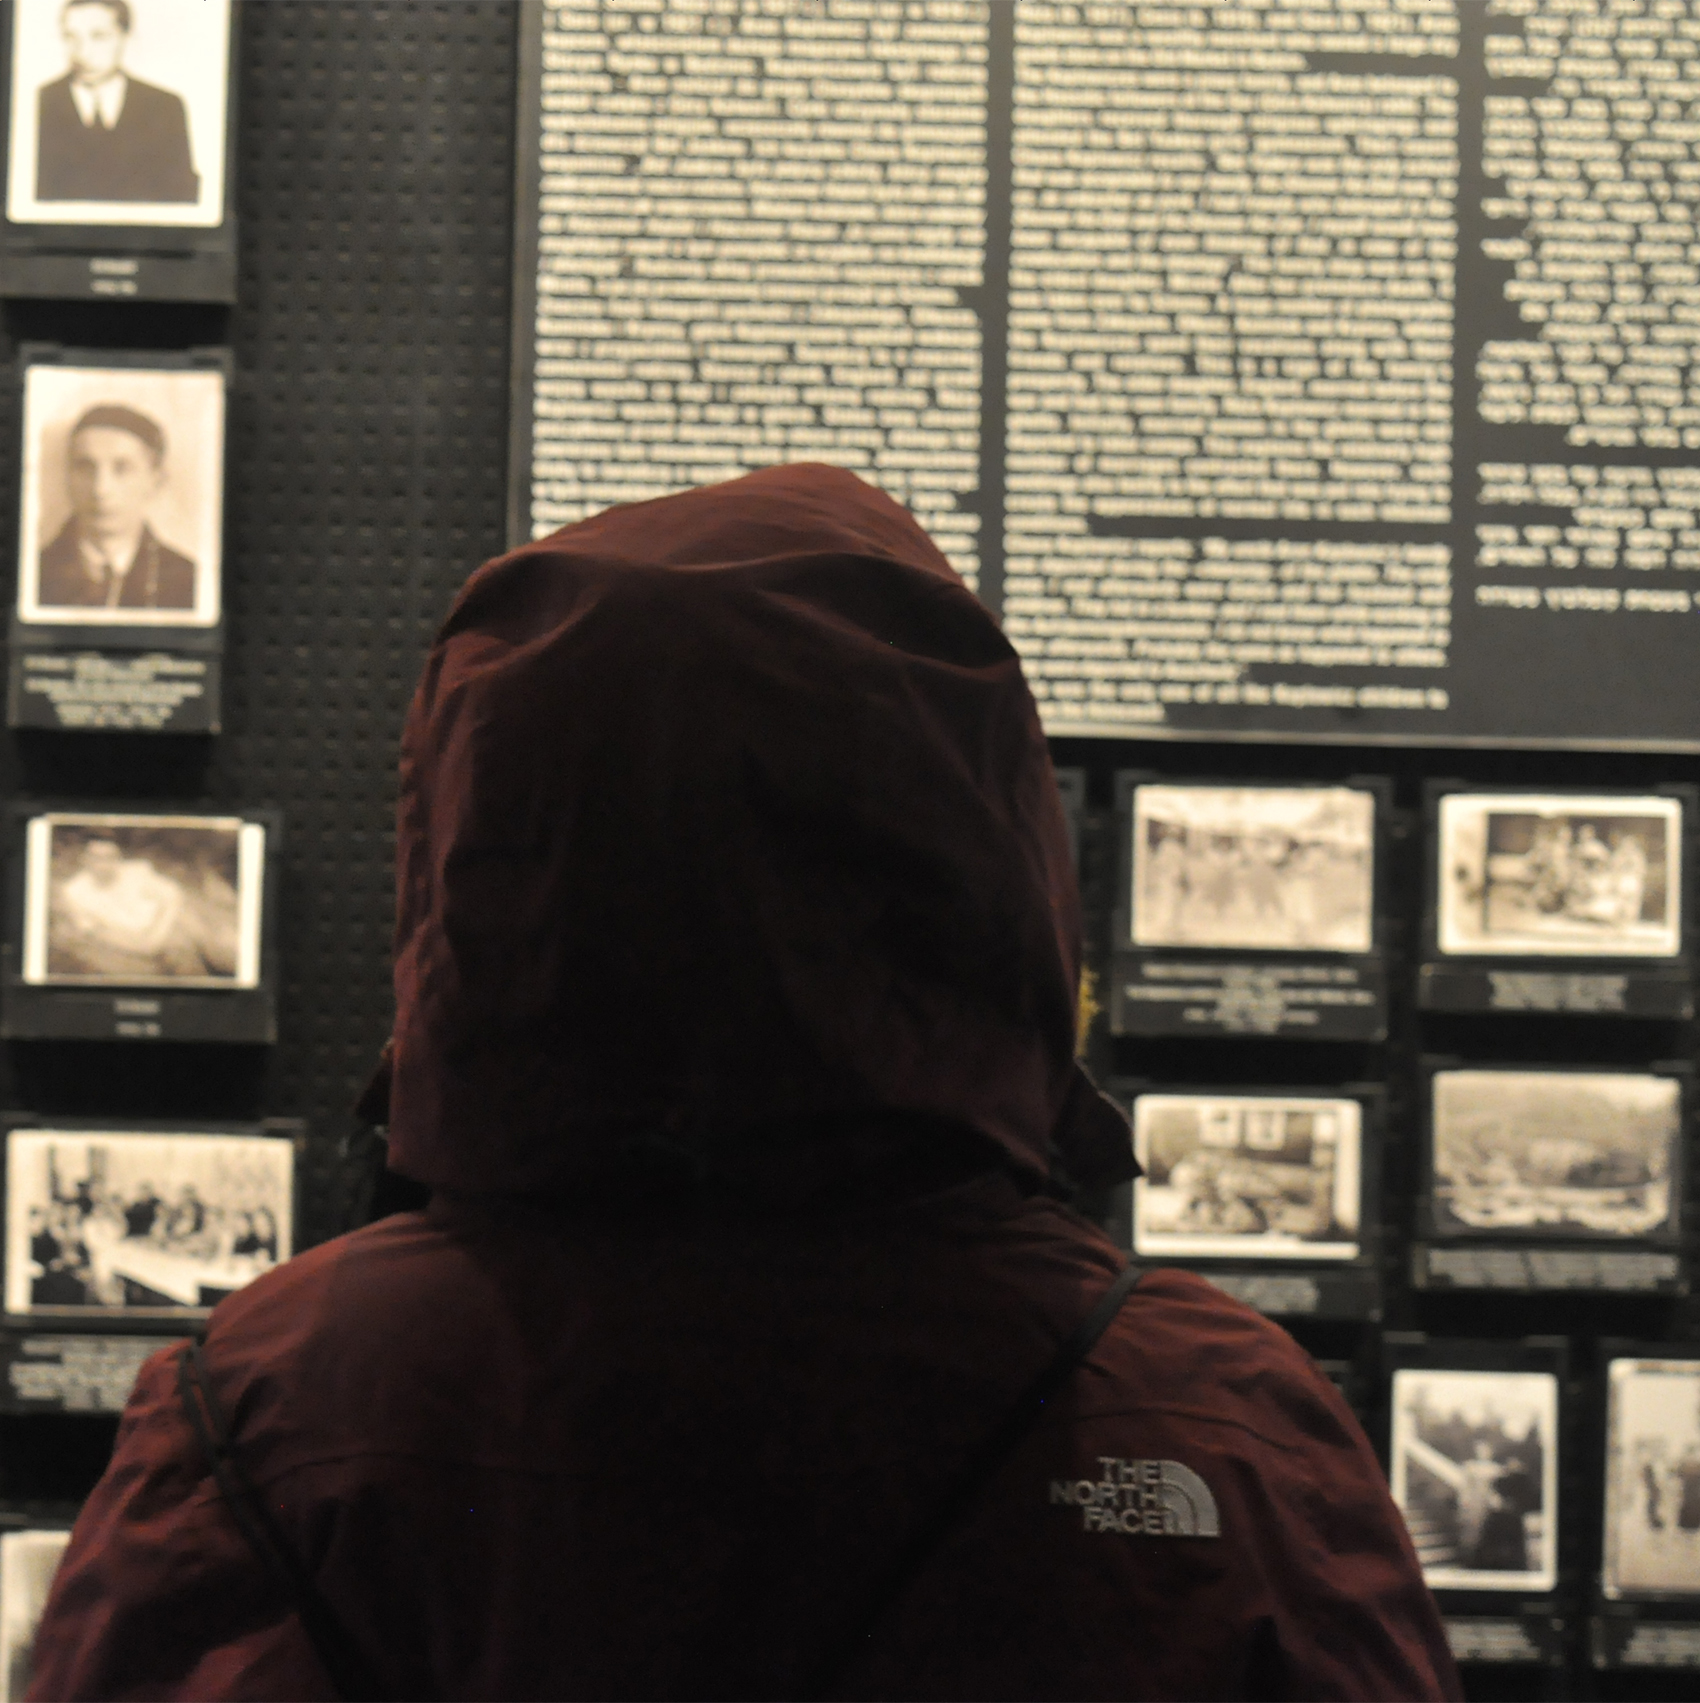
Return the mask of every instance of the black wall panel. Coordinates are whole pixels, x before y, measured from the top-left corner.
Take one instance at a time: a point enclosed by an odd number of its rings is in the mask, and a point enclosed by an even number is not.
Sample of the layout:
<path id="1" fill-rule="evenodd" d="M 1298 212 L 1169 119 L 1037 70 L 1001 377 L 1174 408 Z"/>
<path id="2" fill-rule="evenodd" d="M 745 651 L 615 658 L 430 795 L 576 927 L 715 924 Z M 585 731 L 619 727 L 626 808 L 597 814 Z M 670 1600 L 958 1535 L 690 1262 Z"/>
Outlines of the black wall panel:
<path id="1" fill-rule="evenodd" d="M 227 344 L 235 353 L 227 466 L 227 677 L 224 733 L 215 739 L 25 734 L 5 753 L 6 792 L 274 807 L 284 812 L 280 1043 L 267 1051 L 36 1044 L 12 1047 L 4 1099 L 40 1111 L 141 1116 L 304 1116 L 312 1128 L 301 1224 L 304 1245 L 343 1228 L 338 1152 L 352 1101 L 388 1031 L 393 796 L 397 735 L 424 650 L 454 591 L 476 564 L 502 548 L 507 409 L 515 8 L 507 4 L 242 5 L 236 170 L 241 284 L 235 309 L 20 301 L 7 307 L 0 361 L 10 366 L 20 341 L 163 348 Z M 16 467 L 17 397 L 0 385 L 0 439 Z M 15 476 L 0 480 L 0 536 L 15 537 Z"/>

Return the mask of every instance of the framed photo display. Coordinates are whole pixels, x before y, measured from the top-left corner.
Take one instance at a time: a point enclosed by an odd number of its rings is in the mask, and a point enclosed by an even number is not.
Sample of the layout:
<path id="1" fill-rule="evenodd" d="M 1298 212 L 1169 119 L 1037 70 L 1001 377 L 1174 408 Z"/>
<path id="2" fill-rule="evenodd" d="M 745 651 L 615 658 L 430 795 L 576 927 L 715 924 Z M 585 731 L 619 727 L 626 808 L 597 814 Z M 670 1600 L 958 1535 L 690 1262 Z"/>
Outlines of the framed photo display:
<path id="1" fill-rule="evenodd" d="M 1604 1530 L 1600 1587 L 1607 1598 L 1678 1599 L 1700 1612 L 1700 1351 L 1674 1357 L 1670 1349 L 1649 1348 L 1645 1356 L 1610 1359 L 1606 1381 L 1607 1402 Z"/>
<path id="2" fill-rule="evenodd" d="M 32 1654 L 36 1631 L 57 1570 L 72 1535 L 68 1527 L 25 1526 L 0 1532 L 0 1703 L 20 1703 L 28 1691 L 32 1675 Z"/>
<path id="3" fill-rule="evenodd" d="M 1416 1543 L 1426 1582 L 1435 1590 L 1549 1591 L 1556 1584 L 1558 1383 L 1549 1373 L 1537 1372 L 1405 1368 L 1393 1374 L 1390 1473 L 1393 1494 Z"/>
<path id="4" fill-rule="evenodd" d="M 140 1321 L 157 1332 L 160 1318 L 202 1318 L 216 1302 L 292 1256 L 297 1140 L 258 1129 L 87 1128 L 14 1120 L 6 1136 L 5 1311 L 9 1318 L 111 1328 L 115 1321 Z"/>
<path id="5" fill-rule="evenodd" d="M 1568 1361 L 1567 1343 L 1558 1336 L 1499 1341 L 1450 1341 L 1389 1332 L 1382 1343 L 1387 1374 L 1386 1440 L 1390 1489 L 1409 1529 L 1425 1580 L 1438 1596 L 1456 1655 L 1468 1659 L 1545 1664 L 1563 1657 L 1551 1600 L 1569 1583 L 1560 1562 L 1561 1449 L 1567 1446 L 1562 1394 Z"/>
<path id="6" fill-rule="evenodd" d="M 0 1031 L 13 1038 L 58 1037 L 269 1041 L 275 1037 L 271 888 L 278 819 L 269 813 L 214 815 L 186 812 L 133 813 L 94 809 L 36 809 L 20 806 L 15 813 L 13 907 L 17 925 L 7 946 L 6 1001 Z"/>
<path id="7" fill-rule="evenodd" d="M 1416 1281 L 1427 1287 L 1541 1289 L 1669 1290 L 1681 1287 L 1680 1234 L 1691 1078 L 1685 1067 L 1675 1064 L 1645 1071 L 1573 1068 L 1467 1068 L 1429 1064 L 1425 1192 L 1419 1206 L 1420 1241 L 1415 1251 Z"/>
<path id="8" fill-rule="evenodd" d="M 1376 853 L 1388 801 L 1386 782 L 1371 780 L 1305 786 L 1172 781 L 1130 772 L 1117 777 L 1121 851 L 1111 1003 L 1112 1028 L 1120 1034 L 1278 1035 L 1286 1038 L 1376 1040 L 1386 1033 L 1386 980 L 1381 948 L 1381 874 Z"/>
<path id="9" fill-rule="evenodd" d="M 4 25 L 7 164 L 3 234 L 0 238 L 0 288 L 10 295 L 234 301 L 234 221 L 229 164 L 233 126 L 234 11 L 227 0 L 10 0 Z"/>
<path id="10" fill-rule="evenodd" d="M 1653 1344 L 1606 1340 L 1599 1347 L 1604 1364 L 1603 1499 L 1599 1587 L 1592 1638 L 1594 1665 L 1609 1668 L 1662 1667 L 1700 1668 L 1700 1351 L 1691 1344 Z"/>
<path id="11" fill-rule="evenodd" d="M 1693 788 L 1673 787 L 1642 793 L 1485 790 L 1437 781 L 1428 788 L 1431 889 L 1419 986 L 1421 1003 L 1434 1009 L 1536 1011 L 1684 1019 L 1692 1014 L 1689 890 L 1697 803 Z"/>
<path id="12" fill-rule="evenodd" d="M 1132 1185 L 1130 1248 L 1135 1257 L 1191 1266 L 1265 1313 L 1373 1317 L 1380 1304 L 1374 1257 L 1377 1181 L 1382 1104 L 1378 1090 L 1268 1091 L 1175 1090 L 1127 1083 L 1117 1085 L 1133 1114 L 1135 1152 L 1144 1173 Z"/>
<path id="13" fill-rule="evenodd" d="M 19 497 L 18 588 L 13 617 L 8 699 L 10 724 L 63 730 L 218 731 L 227 353 L 185 356 L 79 352 L 32 345 L 21 363 L 23 448 Z"/>

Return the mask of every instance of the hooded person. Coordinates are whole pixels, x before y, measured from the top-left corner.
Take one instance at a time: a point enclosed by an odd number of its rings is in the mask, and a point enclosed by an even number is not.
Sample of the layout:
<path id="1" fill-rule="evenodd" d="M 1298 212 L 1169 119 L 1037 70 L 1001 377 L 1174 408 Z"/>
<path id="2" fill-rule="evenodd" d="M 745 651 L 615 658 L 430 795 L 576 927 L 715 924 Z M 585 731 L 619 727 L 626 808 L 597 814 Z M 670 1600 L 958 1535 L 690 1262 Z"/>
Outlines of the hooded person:
<path id="1" fill-rule="evenodd" d="M 147 1363 L 123 1420 L 113 1461 L 80 1516 L 34 1646 L 38 1696 L 329 1697 L 324 1618 L 378 1694 L 412 1697 L 1446 1697 L 1457 1692 L 1438 1617 L 1368 1444 L 1332 1387 L 1285 1334 L 1193 1275 L 1149 1273 L 1024 1435 L 941 1527 L 938 1500 L 1119 1275 L 1124 1257 L 1068 1200 L 1133 1173 L 1127 1125 L 1074 1064 L 1080 922 L 1063 816 L 1036 712 L 1010 645 L 910 516 L 847 472 L 801 465 L 603 513 L 487 564 L 466 585 L 431 650 L 402 741 L 389 1158 L 432 1199 L 298 1256 L 217 1307 L 203 1348 L 207 1395 L 229 1422 L 230 1459 L 208 1460 L 175 1350 Z M 300 1610 L 243 1533 L 235 1463 L 312 1597 Z M 864 1608 L 931 1521 L 932 1546 L 871 1618 Z"/>

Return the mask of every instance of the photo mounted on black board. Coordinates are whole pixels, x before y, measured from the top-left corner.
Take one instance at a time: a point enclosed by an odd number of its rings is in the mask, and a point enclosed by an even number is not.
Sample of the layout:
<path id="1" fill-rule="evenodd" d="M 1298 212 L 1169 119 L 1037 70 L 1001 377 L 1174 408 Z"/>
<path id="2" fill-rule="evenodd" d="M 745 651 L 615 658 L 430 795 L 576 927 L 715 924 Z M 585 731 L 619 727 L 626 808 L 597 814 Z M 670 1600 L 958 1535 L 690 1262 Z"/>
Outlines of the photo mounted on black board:
<path id="1" fill-rule="evenodd" d="M 1403 1513 L 1430 1589 L 1544 1591 L 1556 1584 L 1556 1525 L 1558 1381 L 1550 1372 L 1402 1369 L 1393 1375 L 1390 1475 L 1393 1499 Z"/>
<path id="2" fill-rule="evenodd" d="M 35 226 L 209 228 L 224 220 L 230 16 L 230 0 L 13 0 L 7 216 L 13 223 Z"/>
<path id="3" fill-rule="evenodd" d="M 6 1138 L 6 1313 L 101 1318 L 202 1311 L 291 1256 L 294 1144 L 286 1138 L 261 1136 L 18 1129 Z"/>
<path id="4" fill-rule="evenodd" d="M 69 1529 L 31 1528 L 0 1533 L 0 1703 L 21 1703 L 30 1686 L 34 1637 L 56 1572 L 70 1538 Z"/>
<path id="5" fill-rule="evenodd" d="M 1610 1362 L 1602 1587 L 1607 1598 L 1649 1594 L 1684 1594 L 1700 1599 L 1700 1359 L 1620 1359 Z"/>
<path id="6" fill-rule="evenodd" d="M 1664 797 L 1450 793 L 1440 799 L 1438 830 L 1438 947 L 1446 955 L 1553 957 L 1672 957 L 1681 945 L 1682 811 L 1678 801 Z"/>
<path id="7" fill-rule="evenodd" d="M 219 618 L 224 458 L 224 377 L 217 370 L 74 366 L 42 362 L 26 369 L 20 502 L 18 618 L 30 624 L 124 627 L 210 626 Z"/>
<path id="8" fill-rule="evenodd" d="M 26 830 L 23 981 L 36 985 L 151 987 L 171 989 L 254 988 L 259 983 L 265 827 L 239 818 L 57 812 L 30 818 Z"/>
<path id="9" fill-rule="evenodd" d="M 1432 1214 L 1438 1234 L 1517 1232 L 1567 1237 L 1640 1238 L 1673 1228 L 1679 1203 L 1674 1183 L 1682 1138 L 1681 1085 L 1673 1078 L 1624 1072 L 1446 1070 L 1433 1076 Z"/>
<path id="10" fill-rule="evenodd" d="M 1145 1175 L 1134 1184 L 1133 1247 L 1138 1255 L 1342 1260 L 1358 1255 L 1362 1108 L 1356 1099 L 1142 1094 L 1134 1101 L 1135 1149 Z"/>
<path id="11" fill-rule="evenodd" d="M 1222 948 L 1256 951 L 1368 952 L 1373 940 L 1375 797 L 1371 792 L 1341 787 L 1232 787 L 1141 784 L 1133 792 L 1132 944 L 1137 947 Z"/>

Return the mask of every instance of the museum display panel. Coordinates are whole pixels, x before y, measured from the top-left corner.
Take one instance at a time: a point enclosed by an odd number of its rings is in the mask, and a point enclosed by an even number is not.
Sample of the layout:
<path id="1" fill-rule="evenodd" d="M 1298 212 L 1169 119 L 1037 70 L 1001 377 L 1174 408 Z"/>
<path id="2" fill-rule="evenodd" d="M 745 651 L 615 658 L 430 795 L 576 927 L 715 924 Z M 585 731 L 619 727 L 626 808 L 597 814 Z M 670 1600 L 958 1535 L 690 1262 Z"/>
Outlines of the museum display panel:
<path id="1" fill-rule="evenodd" d="M 225 411 L 232 362 L 225 351 L 105 352 L 30 345 L 21 352 L 22 444 L 19 486 L 18 579 L 9 650 L 8 725 L 61 731 L 218 732 L 221 714 Z"/>
<path id="2" fill-rule="evenodd" d="M 1121 1034 L 1277 1034 L 1293 1039 L 1375 1041 L 1386 1031 L 1387 991 L 1378 917 L 1381 894 L 1377 857 L 1378 825 L 1390 801 L 1384 784 L 1372 780 L 1349 786 L 1179 785 L 1132 772 L 1116 778 L 1122 875 L 1113 928 L 1112 1026 Z"/>
<path id="3" fill-rule="evenodd" d="M 230 0 L 127 0 L 121 8 L 94 0 L 10 0 L 0 21 L 5 53 L 6 204 L 0 230 L 0 293 L 10 296 L 230 302 L 235 292 L 234 195 L 228 162 L 233 118 L 234 8 Z"/>
<path id="4" fill-rule="evenodd" d="M 1384 1110 L 1380 1092 L 1366 1088 L 1332 1094 L 1187 1092 L 1118 1083 L 1118 1093 L 1132 1110 L 1135 1153 L 1144 1173 L 1132 1185 L 1130 1246 L 1135 1259 L 1199 1269 L 1220 1287 L 1268 1314 L 1365 1319 L 1379 1314 L 1379 1156 Z"/>
<path id="5" fill-rule="evenodd" d="M 1409 3 L 1203 7 L 679 1 L 410 9 L 192 6 L 194 42 L 159 55 L 177 0 L 135 0 L 122 67 L 180 108 L 193 196 L 43 199 L 41 98 L 72 69 L 57 4 L 5 10 L 7 203 L 0 235 L 17 516 L 9 669 L 9 859 L 0 1066 L 19 1135 L 183 1144 L 280 1137 L 295 1151 L 289 1248 L 314 1246 L 359 1216 L 340 1139 L 387 1024 L 393 745 L 426 641 L 476 562 L 586 513 L 785 459 L 848 464 L 911 508 L 1006 627 L 1050 733 L 1086 922 L 1085 1061 L 1132 1110 L 1145 1181 L 1092 1208 L 1141 1262 L 1194 1269 L 1292 1332 L 1382 1442 L 1475 1697 L 1684 1695 L 1700 1662 L 1685 1516 L 1694 1363 L 1694 859 L 1700 720 L 1690 661 L 1700 514 L 1695 6 Z M 0 1546 L 75 1511 L 80 1428 L 110 1426 L 146 1356 L 191 1325 L 202 1297 L 134 1307 L 107 1252 L 68 1236 L 79 1300 L 35 1300 L 31 1260 L 0 1344 Z M 144 523 L 159 547 L 151 596 L 96 595 L 76 519 L 67 441 L 98 407 L 138 417 L 91 427 L 165 445 Z M 9 1237 L 90 1173 L 68 1159 L 61 1182 L 7 1192 Z M 28 1638 L 0 1548 L 1 1684 Z M 170 1149 L 116 1192 L 182 1194 Z"/>
<path id="6" fill-rule="evenodd" d="M 218 816 L 102 810 L 43 810 L 14 806 L 10 885 L 16 934 L 4 947 L 6 971 L 0 994 L 0 1033 L 10 1038 L 267 1041 L 275 1038 L 275 862 L 281 829 L 273 813 Z"/>

